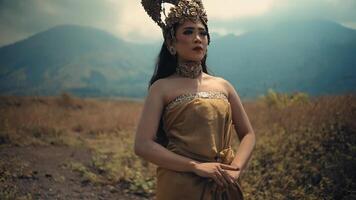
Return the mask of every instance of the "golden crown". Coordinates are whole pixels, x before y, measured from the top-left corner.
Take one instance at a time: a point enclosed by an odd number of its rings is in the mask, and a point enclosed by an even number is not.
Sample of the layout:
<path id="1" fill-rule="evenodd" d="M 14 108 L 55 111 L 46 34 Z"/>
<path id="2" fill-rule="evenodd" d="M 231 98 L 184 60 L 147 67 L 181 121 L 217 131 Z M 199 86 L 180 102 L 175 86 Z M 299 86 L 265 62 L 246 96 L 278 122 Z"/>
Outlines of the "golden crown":
<path id="1" fill-rule="evenodd" d="M 182 23 L 188 19 L 194 21 L 200 19 L 206 26 L 208 21 L 207 16 L 202 3 L 201 0 L 142 0 L 141 3 L 149 16 L 160 26 L 163 31 L 170 29 L 175 23 Z M 175 6 L 171 7 L 168 16 L 166 14 L 163 7 L 163 13 L 166 17 L 165 19 L 165 23 L 161 20 L 162 3 L 169 3 Z"/>

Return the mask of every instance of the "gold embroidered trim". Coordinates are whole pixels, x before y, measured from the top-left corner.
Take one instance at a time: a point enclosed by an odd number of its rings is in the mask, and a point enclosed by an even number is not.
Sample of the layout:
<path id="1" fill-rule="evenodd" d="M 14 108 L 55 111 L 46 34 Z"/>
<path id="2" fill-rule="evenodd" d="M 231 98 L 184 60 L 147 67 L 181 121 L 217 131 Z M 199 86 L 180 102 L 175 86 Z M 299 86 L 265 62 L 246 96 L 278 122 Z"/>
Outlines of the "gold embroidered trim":
<path id="1" fill-rule="evenodd" d="M 223 99 L 227 101 L 227 96 L 224 92 L 218 91 L 202 91 L 198 92 L 190 93 L 183 94 L 178 96 L 169 103 L 166 106 L 166 110 L 167 110 L 182 102 L 191 100 L 195 98 L 200 98 L 219 99 Z"/>

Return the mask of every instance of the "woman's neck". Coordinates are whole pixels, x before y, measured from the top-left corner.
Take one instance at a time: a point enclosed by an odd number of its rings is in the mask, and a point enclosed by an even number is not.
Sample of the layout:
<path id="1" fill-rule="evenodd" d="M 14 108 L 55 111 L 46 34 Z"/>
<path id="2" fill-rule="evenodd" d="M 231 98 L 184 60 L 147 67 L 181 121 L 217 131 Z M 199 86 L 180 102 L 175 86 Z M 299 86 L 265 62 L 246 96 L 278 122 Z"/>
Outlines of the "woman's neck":
<path id="1" fill-rule="evenodd" d="M 177 66 L 176 69 L 176 74 L 180 75 L 179 76 L 191 78 L 193 79 L 198 77 L 198 76 L 202 74 L 202 66 L 200 61 L 194 61 L 182 60 L 178 60 Z"/>

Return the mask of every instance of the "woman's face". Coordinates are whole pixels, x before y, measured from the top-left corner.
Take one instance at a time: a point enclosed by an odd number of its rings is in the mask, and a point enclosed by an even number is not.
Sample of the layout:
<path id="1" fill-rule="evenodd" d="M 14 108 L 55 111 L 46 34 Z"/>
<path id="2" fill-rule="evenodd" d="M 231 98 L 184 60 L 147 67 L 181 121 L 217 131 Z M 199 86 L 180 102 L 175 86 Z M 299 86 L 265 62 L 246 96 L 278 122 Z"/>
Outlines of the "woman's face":
<path id="1" fill-rule="evenodd" d="M 203 25 L 200 20 L 194 22 L 187 19 L 183 24 L 179 25 L 176 31 L 176 41 L 173 45 L 176 49 L 178 55 L 178 59 L 185 61 L 201 61 L 204 57 L 206 53 L 208 42 L 207 31 Z"/>

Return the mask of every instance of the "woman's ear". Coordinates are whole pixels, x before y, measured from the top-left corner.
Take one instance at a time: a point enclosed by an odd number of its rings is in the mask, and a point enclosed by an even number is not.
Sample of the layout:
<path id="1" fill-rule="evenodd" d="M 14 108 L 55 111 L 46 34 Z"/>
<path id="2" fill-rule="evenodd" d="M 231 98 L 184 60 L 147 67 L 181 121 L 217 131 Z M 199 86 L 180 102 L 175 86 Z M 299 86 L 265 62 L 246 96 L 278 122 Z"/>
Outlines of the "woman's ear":
<path id="1" fill-rule="evenodd" d="M 171 41 L 173 40 L 168 40 L 164 43 L 166 43 L 166 46 L 169 51 L 172 55 L 175 55 L 177 53 L 176 50 L 174 42 Z"/>
<path id="2" fill-rule="evenodd" d="M 170 47 L 174 47 L 173 41 L 171 39 L 167 39 L 165 42 L 166 45 L 169 50 Z"/>

